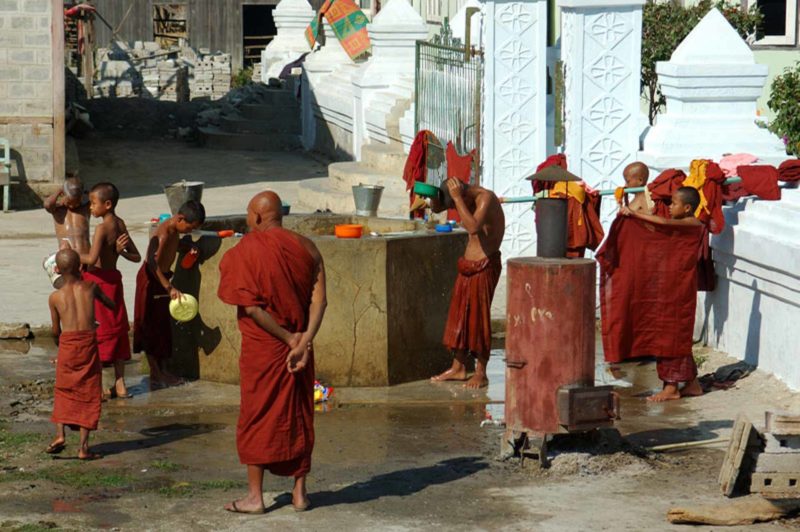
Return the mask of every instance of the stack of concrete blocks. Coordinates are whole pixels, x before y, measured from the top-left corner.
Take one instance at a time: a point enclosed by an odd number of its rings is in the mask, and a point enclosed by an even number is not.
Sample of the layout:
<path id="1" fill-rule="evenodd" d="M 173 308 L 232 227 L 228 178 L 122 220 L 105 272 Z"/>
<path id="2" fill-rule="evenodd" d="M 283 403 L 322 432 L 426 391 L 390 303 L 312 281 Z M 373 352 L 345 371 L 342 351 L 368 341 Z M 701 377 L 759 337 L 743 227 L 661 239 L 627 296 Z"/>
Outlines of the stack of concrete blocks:
<path id="1" fill-rule="evenodd" d="M 188 101 L 190 97 L 188 79 L 188 67 L 173 59 L 157 62 L 158 89 L 157 96 L 159 100 L 180 102 Z"/>
<path id="2" fill-rule="evenodd" d="M 230 91 L 231 81 L 231 68 L 230 55 L 222 53 L 214 54 L 208 53 L 201 48 L 200 53 L 201 58 L 196 63 L 193 74 L 193 80 L 191 84 L 191 98 L 210 98 L 216 100 L 222 98 Z"/>
<path id="3" fill-rule="evenodd" d="M 755 470 L 752 475 L 750 492 L 759 493 L 768 498 L 800 498 L 800 417 L 772 412 L 767 412 L 765 430 L 761 435 L 765 443 L 763 452 L 757 456 Z"/>
<path id="4" fill-rule="evenodd" d="M 257 62 L 252 65 L 252 74 L 251 79 L 253 83 L 261 83 L 262 79 L 262 62 Z"/>

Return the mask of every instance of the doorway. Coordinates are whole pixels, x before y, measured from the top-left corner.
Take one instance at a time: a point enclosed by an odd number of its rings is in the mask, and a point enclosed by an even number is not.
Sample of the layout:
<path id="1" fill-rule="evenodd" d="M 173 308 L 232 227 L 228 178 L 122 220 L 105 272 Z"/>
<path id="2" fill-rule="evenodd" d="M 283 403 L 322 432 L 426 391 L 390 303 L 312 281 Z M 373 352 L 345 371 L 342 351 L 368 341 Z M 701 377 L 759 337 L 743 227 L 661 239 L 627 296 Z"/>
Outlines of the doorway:
<path id="1" fill-rule="evenodd" d="M 260 62 L 261 58 L 261 53 L 268 44 L 278 35 L 273 16 L 275 5 L 242 5 L 242 12 L 243 44 L 243 68 L 252 67 L 254 63 Z"/>

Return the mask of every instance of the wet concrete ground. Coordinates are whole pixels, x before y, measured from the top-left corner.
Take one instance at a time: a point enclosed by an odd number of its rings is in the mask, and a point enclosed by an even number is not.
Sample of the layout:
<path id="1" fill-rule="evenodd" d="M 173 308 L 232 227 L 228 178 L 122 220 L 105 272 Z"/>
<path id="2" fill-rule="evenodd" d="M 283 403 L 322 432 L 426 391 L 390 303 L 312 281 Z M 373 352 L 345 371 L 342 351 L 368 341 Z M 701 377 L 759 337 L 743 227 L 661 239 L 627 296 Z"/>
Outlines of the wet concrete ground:
<path id="1" fill-rule="evenodd" d="M 244 494 L 244 471 L 235 453 L 235 427 L 238 410 L 238 387 L 204 382 L 151 392 L 135 358 L 127 367 L 133 399 L 106 402 L 99 431 L 93 434 L 93 449 L 106 457 L 90 464 L 75 461 L 77 435 L 71 433 L 67 450 L 56 461 L 42 452 L 54 432 L 49 420 L 54 372 L 48 361 L 55 351 L 50 340 L 0 344 L 0 530 L 38 530 L 54 526 L 65 529 L 172 530 L 411 530 L 673 530 L 664 517 L 671 506 L 722 502 L 716 482 L 725 444 L 669 453 L 646 453 L 635 447 L 726 436 L 737 413 L 743 412 L 759 423 L 766 407 L 800 411 L 800 399 L 775 380 L 756 372 L 736 389 L 663 405 L 648 404 L 640 396 L 658 385 L 653 364 L 628 364 L 612 377 L 599 369 L 602 380 L 620 379 L 623 417 L 617 427 L 631 445 L 623 444 L 606 434 L 595 447 L 583 438 L 562 439 L 551 445 L 552 468 L 541 471 L 534 461 L 497 461 L 502 427 L 481 425 L 488 412 L 496 419 L 502 417 L 503 381 L 502 351 L 496 351 L 489 368 L 492 385 L 488 391 L 469 392 L 454 384 L 411 383 L 390 388 L 336 389 L 336 400 L 316 416 L 317 443 L 309 486 L 313 510 L 299 515 L 290 507 L 290 480 L 269 477 L 264 485 L 270 512 L 263 516 L 239 516 L 222 511 L 223 504 Z M 704 352 L 706 372 L 731 361 L 718 353 Z M 799 521 L 784 521 L 747 528 L 780 530 L 797 528 Z"/>

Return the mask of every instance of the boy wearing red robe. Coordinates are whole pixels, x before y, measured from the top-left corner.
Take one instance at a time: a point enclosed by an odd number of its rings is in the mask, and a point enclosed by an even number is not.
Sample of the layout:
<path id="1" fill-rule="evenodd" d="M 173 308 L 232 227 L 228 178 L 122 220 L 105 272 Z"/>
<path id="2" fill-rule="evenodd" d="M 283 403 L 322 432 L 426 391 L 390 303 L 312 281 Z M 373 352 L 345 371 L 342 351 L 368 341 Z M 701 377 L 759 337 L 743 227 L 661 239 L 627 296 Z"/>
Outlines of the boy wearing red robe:
<path id="1" fill-rule="evenodd" d="M 689 309 L 691 316 L 683 323 L 678 323 L 677 338 L 668 338 L 662 345 L 666 345 L 663 351 L 651 353 L 657 357 L 657 372 L 664 385 L 661 391 L 649 397 L 647 401 L 658 402 L 680 399 L 681 397 L 702 395 L 703 391 L 697 378 L 697 368 L 692 354 L 691 343 L 696 295 L 696 274 L 693 270 L 687 277 L 690 285 L 688 290 L 679 291 L 676 285 L 671 287 L 674 293 L 663 297 L 658 313 L 673 321 L 679 320 L 680 316 L 686 314 L 681 309 Z M 698 231 L 688 235 L 687 241 L 697 246 L 688 253 L 690 265 L 699 247 L 703 223 L 694 216 L 700 201 L 699 192 L 693 187 L 681 187 L 673 192 L 669 208 L 670 218 L 665 218 L 633 210 L 627 206 L 621 206 L 620 214 L 655 224 L 676 227 L 696 227 Z M 651 335 L 653 331 L 643 330 L 642 334 Z M 681 301 L 685 297 L 692 301 Z M 641 315 L 635 319 L 644 319 Z M 638 339 L 633 339 L 634 346 Z M 631 353 L 634 357 L 639 354 Z"/>
<path id="2" fill-rule="evenodd" d="M 464 256 L 458 260 L 458 274 L 454 287 L 442 344 L 454 353 L 453 363 L 448 370 L 432 378 L 432 382 L 453 381 L 466 381 L 465 387 L 473 389 L 488 386 L 486 370 L 491 350 L 491 303 L 502 269 L 500 249 L 505 229 L 505 219 L 501 204 L 495 194 L 490 190 L 464 183 L 453 177 L 445 182 L 448 192 L 443 201 L 433 200 L 432 205 L 434 212 L 440 212 L 446 208 L 455 208 L 461 219 L 461 226 L 470 234 Z M 476 369 L 473 376 L 467 380 L 467 362 L 471 353 L 476 359 Z"/>
<path id="3" fill-rule="evenodd" d="M 250 232 L 234 247 L 227 252 L 220 263 L 220 281 L 218 296 L 224 302 L 237 307 L 238 324 L 242 337 L 240 364 L 240 414 L 237 426 L 237 448 L 241 463 L 247 465 L 248 495 L 225 506 L 227 511 L 239 513 L 265 513 L 262 488 L 264 469 L 276 475 L 295 477 L 292 506 L 298 511 L 307 510 L 309 503 L 306 488 L 306 476 L 310 469 L 314 438 L 313 415 L 314 363 L 312 344 L 321 324 L 327 302 L 324 265 L 319 251 L 310 240 L 282 227 L 281 200 L 274 192 L 265 192 L 255 196 L 248 205 L 247 222 Z"/>
<path id="4" fill-rule="evenodd" d="M 119 191 L 113 183 L 103 182 L 93 186 L 90 192 L 90 209 L 92 216 L 100 219 L 100 223 L 96 226 L 91 247 L 88 251 L 80 254 L 80 259 L 86 270 L 83 275 L 85 280 L 95 283 L 109 299 L 115 302 L 115 307 L 112 311 L 98 302 L 95 306 L 95 316 L 99 324 L 96 333 L 100 359 L 103 364 L 113 365 L 115 372 L 115 384 L 102 394 L 107 399 L 115 397 L 130 398 L 124 380 L 125 362 L 131 358 L 131 350 L 129 340 L 129 322 L 124 297 L 122 277 L 117 267 L 118 258 L 122 256 L 132 262 L 139 262 L 141 257 L 134 243 L 130 238 L 124 221 L 116 215 L 115 209 L 119 199 Z"/>
<path id="5" fill-rule="evenodd" d="M 51 419 L 56 425 L 56 437 L 46 449 L 47 454 L 58 454 L 66 448 L 65 426 L 80 431 L 79 460 L 91 460 L 101 457 L 89 450 L 89 432 L 97 429 L 101 409 L 102 379 L 102 370 L 95 333 L 95 301 L 113 310 L 115 305 L 96 284 L 81 278 L 79 255 L 72 249 L 63 249 L 56 254 L 56 269 L 63 280 L 60 288 L 51 294 L 49 298 L 53 332 L 59 347 L 56 363 L 56 376 L 53 413 Z"/>

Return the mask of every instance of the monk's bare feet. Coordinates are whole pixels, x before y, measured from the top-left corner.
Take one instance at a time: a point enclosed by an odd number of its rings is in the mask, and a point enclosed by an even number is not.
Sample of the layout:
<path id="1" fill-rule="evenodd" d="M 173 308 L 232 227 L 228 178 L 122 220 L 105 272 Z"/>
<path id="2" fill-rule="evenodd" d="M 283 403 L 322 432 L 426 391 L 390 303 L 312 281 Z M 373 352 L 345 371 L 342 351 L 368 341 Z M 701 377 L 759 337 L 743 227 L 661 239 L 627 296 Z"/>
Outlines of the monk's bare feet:
<path id="1" fill-rule="evenodd" d="M 467 373 L 465 367 L 457 368 L 452 368 L 451 368 L 442 373 L 431 378 L 432 382 L 459 381 L 465 381 L 467 378 Z"/>
<path id="2" fill-rule="evenodd" d="M 296 479 L 292 494 L 292 505 L 295 511 L 304 511 L 308 509 L 310 505 L 310 502 L 307 493 L 305 483 L 305 477 Z"/>
<path id="3" fill-rule="evenodd" d="M 704 394 L 704 392 L 697 378 L 696 378 L 685 385 L 683 389 L 679 392 L 682 397 L 693 397 L 700 396 Z"/>
<path id="4" fill-rule="evenodd" d="M 654 402 L 663 402 L 680 399 L 681 395 L 679 391 L 676 383 L 665 383 L 662 391 L 647 398 L 647 401 Z"/>
<path id="5" fill-rule="evenodd" d="M 263 499 L 256 499 L 248 495 L 248 496 L 242 499 L 234 501 L 225 505 L 224 510 L 235 513 L 254 514 L 261 514 L 265 513 L 265 508 L 263 504 Z"/>
<path id="6" fill-rule="evenodd" d="M 65 449 L 66 445 L 65 438 L 63 437 L 58 437 L 46 448 L 45 452 L 48 454 L 59 454 Z"/>
<path id="7" fill-rule="evenodd" d="M 465 388 L 470 389 L 479 389 L 488 386 L 489 382 L 485 374 L 480 374 L 476 372 L 464 385 Z"/>

